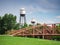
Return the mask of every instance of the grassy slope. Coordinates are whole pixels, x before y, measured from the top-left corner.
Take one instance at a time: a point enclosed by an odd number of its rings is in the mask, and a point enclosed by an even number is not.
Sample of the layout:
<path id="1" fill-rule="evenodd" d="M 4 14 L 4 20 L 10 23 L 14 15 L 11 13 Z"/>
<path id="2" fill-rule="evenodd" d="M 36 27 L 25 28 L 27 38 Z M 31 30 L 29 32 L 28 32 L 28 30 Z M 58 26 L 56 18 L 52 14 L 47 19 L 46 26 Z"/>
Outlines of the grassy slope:
<path id="1" fill-rule="evenodd" d="M 33 38 L 28 38 L 20 37 L 16 37 L 4 36 L 0 36 L 0 45 L 60 45 L 60 42 L 58 41 L 46 40 Z"/>

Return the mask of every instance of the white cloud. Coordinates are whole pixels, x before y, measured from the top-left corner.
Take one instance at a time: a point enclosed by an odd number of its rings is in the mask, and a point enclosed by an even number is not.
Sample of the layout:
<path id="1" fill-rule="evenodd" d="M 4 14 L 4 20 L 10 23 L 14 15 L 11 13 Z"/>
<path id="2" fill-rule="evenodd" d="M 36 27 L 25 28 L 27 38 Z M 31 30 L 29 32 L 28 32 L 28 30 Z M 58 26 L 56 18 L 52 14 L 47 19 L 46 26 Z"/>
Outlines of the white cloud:
<path id="1" fill-rule="evenodd" d="M 46 23 L 55 23 L 55 22 L 51 20 L 47 20 Z"/>
<path id="2" fill-rule="evenodd" d="M 55 5 L 55 4 L 50 2 L 47 0 L 34 0 L 33 3 L 25 5 L 22 5 L 20 6 L 26 8 L 27 12 L 27 14 L 31 14 L 35 12 L 39 12 L 46 13 L 52 12 L 51 13 L 55 12 L 53 13 L 58 12 L 59 12 L 60 10 L 58 11 L 57 9 L 57 5 Z"/>
<path id="3" fill-rule="evenodd" d="M 56 18 L 60 18 L 60 16 L 56 16 Z"/>

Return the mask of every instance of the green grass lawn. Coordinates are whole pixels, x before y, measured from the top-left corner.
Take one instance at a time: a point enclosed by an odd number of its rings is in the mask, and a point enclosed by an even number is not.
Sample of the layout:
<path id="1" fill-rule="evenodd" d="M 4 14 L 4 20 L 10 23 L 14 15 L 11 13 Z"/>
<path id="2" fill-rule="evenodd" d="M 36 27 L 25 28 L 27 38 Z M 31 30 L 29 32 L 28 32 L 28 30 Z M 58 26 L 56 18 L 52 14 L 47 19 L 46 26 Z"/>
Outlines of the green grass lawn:
<path id="1" fill-rule="evenodd" d="M 6 36 L 0 36 L 0 45 L 60 45 L 60 41 L 47 40 L 42 39 L 30 38 L 22 37 L 18 37 Z"/>

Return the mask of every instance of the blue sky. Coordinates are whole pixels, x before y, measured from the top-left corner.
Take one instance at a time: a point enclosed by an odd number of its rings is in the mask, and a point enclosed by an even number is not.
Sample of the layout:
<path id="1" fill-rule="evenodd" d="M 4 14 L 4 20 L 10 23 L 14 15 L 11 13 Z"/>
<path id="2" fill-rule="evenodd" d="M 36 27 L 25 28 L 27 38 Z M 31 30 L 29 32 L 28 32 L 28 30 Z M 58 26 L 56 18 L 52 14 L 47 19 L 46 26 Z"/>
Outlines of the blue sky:
<path id="1" fill-rule="evenodd" d="M 0 16 L 2 16 L 6 13 L 11 13 L 17 16 L 17 22 L 19 22 L 20 10 L 20 8 L 25 8 L 26 10 L 26 15 L 27 23 L 29 24 L 33 17 L 36 21 L 36 22 L 41 23 L 59 23 L 60 21 L 60 0 L 0 0 Z"/>

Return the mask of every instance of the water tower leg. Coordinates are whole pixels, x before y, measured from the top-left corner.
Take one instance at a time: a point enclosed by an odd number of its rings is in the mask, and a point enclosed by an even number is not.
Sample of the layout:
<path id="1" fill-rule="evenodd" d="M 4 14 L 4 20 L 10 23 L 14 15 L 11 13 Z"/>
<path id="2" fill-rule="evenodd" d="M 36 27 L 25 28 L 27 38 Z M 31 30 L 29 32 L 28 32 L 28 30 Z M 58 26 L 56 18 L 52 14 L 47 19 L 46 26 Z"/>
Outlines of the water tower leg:
<path id="1" fill-rule="evenodd" d="M 42 35 L 43 40 L 44 39 L 44 35 Z"/>

